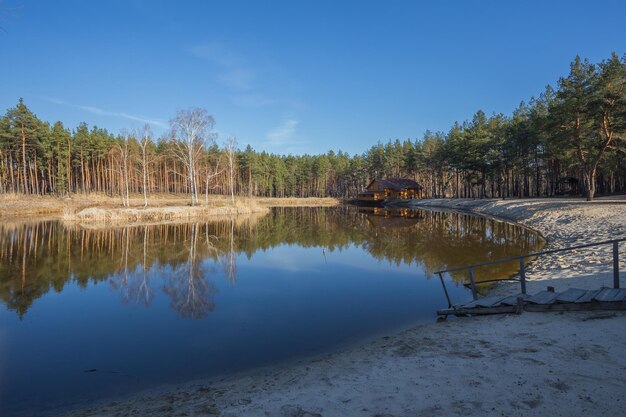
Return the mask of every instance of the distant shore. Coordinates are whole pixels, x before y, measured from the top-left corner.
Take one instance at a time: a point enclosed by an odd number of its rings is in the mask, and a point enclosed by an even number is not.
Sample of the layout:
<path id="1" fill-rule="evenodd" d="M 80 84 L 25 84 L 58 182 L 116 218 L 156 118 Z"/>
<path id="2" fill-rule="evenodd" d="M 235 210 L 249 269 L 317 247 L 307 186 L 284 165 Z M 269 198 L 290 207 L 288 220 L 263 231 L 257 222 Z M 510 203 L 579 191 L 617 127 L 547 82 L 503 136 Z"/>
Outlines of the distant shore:
<path id="1" fill-rule="evenodd" d="M 236 197 L 234 206 L 229 196 L 211 195 L 206 200 L 203 196 L 197 206 L 191 206 L 189 196 L 180 194 L 156 194 L 149 197 L 148 206 L 144 207 L 143 197 L 138 194 L 131 195 L 129 207 L 123 207 L 120 197 L 113 197 L 100 194 L 78 194 L 66 197 L 8 195 L 0 195 L 0 219 L 26 219 L 53 218 L 71 222 L 107 224 L 120 224 L 183 220 L 194 220 L 222 216 L 242 215 L 267 212 L 269 207 L 323 207 L 339 205 L 341 201 L 334 198 L 279 198 L 257 197 Z"/>
<path id="2" fill-rule="evenodd" d="M 418 326 L 395 335 L 390 335 L 360 347 L 329 355 L 301 360 L 298 364 L 269 367 L 219 380 L 194 381 L 185 385 L 142 392 L 124 400 L 107 401 L 64 414 L 69 417 L 130 415 L 138 416 L 203 415 L 238 416 L 434 416 L 615 416 L 623 411 L 623 395 L 626 390 L 626 332 L 626 312 L 529 313 L 528 314 L 456 319 L 441 323 Z M 626 228 L 626 206 L 623 200 L 602 200 L 590 203 L 578 200 L 525 199 L 521 200 L 423 200 L 419 206 L 465 210 L 505 218 L 535 228 L 548 238 L 548 248 L 625 236 Z M 529 291 L 546 286 L 549 279 L 563 287 L 571 285 L 573 275 L 576 285 L 601 286 L 606 268 L 606 253 L 599 251 L 588 256 L 543 258 L 534 263 L 529 274 Z M 512 283 L 497 290 L 514 291 Z"/>

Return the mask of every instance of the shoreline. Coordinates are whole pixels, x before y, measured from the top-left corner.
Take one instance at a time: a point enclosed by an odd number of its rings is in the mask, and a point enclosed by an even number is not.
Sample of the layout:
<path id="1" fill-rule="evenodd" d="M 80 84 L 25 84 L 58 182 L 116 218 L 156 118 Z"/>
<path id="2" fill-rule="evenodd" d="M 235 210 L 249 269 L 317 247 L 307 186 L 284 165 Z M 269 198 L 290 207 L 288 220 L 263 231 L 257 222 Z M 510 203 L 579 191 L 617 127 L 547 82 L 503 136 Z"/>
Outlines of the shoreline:
<path id="1" fill-rule="evenodd" d="M 42 218 L 59 220 L 73 224 L 82 224 L 90 226 L 111 226 L 145 224 L 155 224 L 161 222 L 201 220 L 227 216 L 248 215 L 259 213 L 266 214 L 271 207 L 329 207 L 341 204 L 340 200 L 333 198 L 301 198 L 237 197 L 233 207 L 230 197 L 221 195 L 210 195 L 207 201 L 204 196 L 196 206 L 191 206 L 187 195 L 175 194 L 156 194 L 149 197 L 147 208 L 143 204 L 143 196 L 133 193 L 127 207 L 123 206 L 119 198 L 97 194 L 78 194 L 67 197 L 6 195 L 0 195 L 0 218 L 4 221 L 36 220 Z"/>
<path id="2" fill-rule="evenodd" d="M 550 250 L 626 237 L 626 198 L 622 197 L 601 198 L 591 202 L 573 198 L 562 198 L 556 199 L 536 198 L 500 200 L 496 199 L 434 199 L 422 200 L 413 208 L 436 209 L 448 209 L 485 216 L 490 216 L 502 221 L 511 221 L 523 227 L 527 227 L 540 235 L 546 242 L 542 250 Z M 544 255 L 530 263 L 526 269 L 527 287 L 529 293 L 541 291 L 548 286 L 554 286 L 558 292 L 571 288 L 593 288 L 603 286 L 612 287 L 612 248 L 609 244 L 587 249 Z M 496 284 L 489 292 L 493 295 L 518 293 L 519 283 L 502 282 Z M 626 270 L 626 257 L 620 256 L 620 271 Z"/>
<path id="3" fill-rule="evenodd" d="M 202 206 L 182 207 L 178 206 L 164 207 L 128 208 L 117 208 L 105 209 L 97 207 L 90 207 L 77 212 L 65 212 L 61 218 L 64 223 L 85 225 L 108 226 L 157 224 L 166 222 L 199 220 L 218 217 L 229 217 L 242 215 L 265 214 L 269 213 L 269 208 L 255 205 L 247 206 L 234 206 L 212 207 Z"/>
<path id="4" fill-rule="evenodd" d="M 455 319 L 443 323 L 420 325 L 394 335 L 386 336 L 360 346 L 319 357 L 309 358 L 223 377 L 145 391 L 123 399 L 108 400 L 63 414 L 69 417 L 128 415 L 145 416 L 194 415 L 250 416 L 264 415 L 275 416 L 373 416 L 493 416 L 540 416 L 550 414 L 555 416 L 618 415 L 621 409 L 619 402 L 626 390 L 626 357 L 625 312 L 530 313 Z M 577 200 L 524 199 L 520 200 L 446 200 L 443 207 L 496 216 L 525 225 L 541 232 L 548 240 L 545 248 L 569 246 L 574 242 L 600 235 L 622 237 L 626 231 L 626 201 L 588 203 Z M 600 270 L 607 253 L 595 251 L 589 257 L 595 263 L 569 268 L 561 268 L 570 258 L 546 256 L 534 262 L 527 272 L 529 293 L 549 285 L 570 286 L 601 285 L 603 277 Z M 417 208 L 439 208 L 440 201 L 425 201 Z M 513 291 L 514 284 L 502 284 L 493 291 Z"/>

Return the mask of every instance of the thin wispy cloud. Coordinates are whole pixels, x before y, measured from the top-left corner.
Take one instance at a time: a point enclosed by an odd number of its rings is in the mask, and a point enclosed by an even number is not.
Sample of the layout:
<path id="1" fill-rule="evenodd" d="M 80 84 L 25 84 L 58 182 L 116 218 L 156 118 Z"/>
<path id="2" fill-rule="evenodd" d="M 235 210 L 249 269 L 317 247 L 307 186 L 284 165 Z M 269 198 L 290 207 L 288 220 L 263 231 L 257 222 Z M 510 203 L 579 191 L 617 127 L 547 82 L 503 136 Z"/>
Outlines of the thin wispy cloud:
<path id="1" fill-rule="evenodd" d="M 244 91 L 248 91 L 254 89 L 254 82 L 257 75 L 251 70 L 243 68 L 233 68 L 233 69 L 220 73 L 217 77 L 218 81 L 219 81 L 231 88 L 235 90 Z"/>
<path id="2" fill-rule="evenodd" d="M 78 105 L 74 107 L 76 107 L 91 113 L 100 115 L 116 117 L 124 118 L 126 119 L 154 125 L 161 127 L 167 127 L 168 125 L 163 121 L 148 118 L 141 116 L 120 112 L 113 112 L 104 110 L 97 107 L 89 106 L 84 106 Z"/>
<path id="3" fill-rule="evenodd" d="M 275 99 L 265 96 L 261 94 L 253 93 L 246 94 L 239 94 L 235 95 L 230 99 L 234 104 L 240 107 L 256 108 L 263 107 L 275 104 L 277 102 Z"/>
<path id="4" fill-rule="evenodd" d="M 196 57 L 205 60 L 212 62 L 223 67 L 239 67 L 243 65 L 243 61 L 241 57 L 233 52 L 227 49 L 222 45 L 216 42 L 212 42 L 201 45 L 197 45 L 193 47 L 189 48 L 189 52 Z"/>
<path id="5" fill-rule="evenodd" d="M 291 118 L 284 121 L 278 126 L 272 129 L 266 133 L 267 142 L 266 143 L 267 145 L 276 146 L 280 146 L 290 144 L 297 144 L 302 142 L 297 140 L 296 135 L 296 131 L 299 124 L 298 120 Z"/>
<path id="6" fill-rule="evenodd" d="M 233 104 L 242 107 L 263 107 L 275 104 L 278 101 L 258 91 L 259 80 L 258 71 L 251 66 L 244 57 L 227 48 L 222 44 L 215 42 L 205 44 L 195 46 L 188 49 L 188 51 L 192 56 L 210 63 L 217 69 L 214 79 L 231 90 L 232 95 L 231 100 Z"/>
<path id="7" fill-rule="evenodd" d="M 55 98 L 48 97 L 44 97 L 45 100 L 50 102 L 56 104 L 68 105 L 69 103 L 66 102 Z"/>
<path id="8" fill-rule="evenodd" d="M 254 82 L 257 74 L 247 65 L 242 57 L 226 48 L 221 44 L 213 42 L 207 44 L 195 46 L 189 49 L 190 54 L 198 58 L 207 61 L 219 68 L 219 72 L 216 76 L 217 81 L 236 91 L 248 91 L 254 89 Z"/>
<path id="9" fill-rule="evenodd" d="M 146 123 L 164 128 L 168 126 L 166 122 L 160 120 L 132 114 L 121 112 L 108 111 L 98 107 L 93 106 L 79 105 L 73 104 L 56 98 L 48 97 L 43 98 L 51 103 L 70 106 L 94 114 L 104 116 L 117 117 L 139 122 Z"/>

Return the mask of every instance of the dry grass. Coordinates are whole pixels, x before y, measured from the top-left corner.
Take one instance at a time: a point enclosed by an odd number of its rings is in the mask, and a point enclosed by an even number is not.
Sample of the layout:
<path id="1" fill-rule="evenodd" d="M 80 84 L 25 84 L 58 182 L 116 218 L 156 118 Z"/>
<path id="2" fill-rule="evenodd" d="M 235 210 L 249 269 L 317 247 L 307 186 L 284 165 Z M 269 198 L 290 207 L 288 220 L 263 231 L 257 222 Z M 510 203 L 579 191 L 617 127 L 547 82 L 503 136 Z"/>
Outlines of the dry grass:
<path id="1" fill-rule="evenodd" d="M 253 198 L 260 204 L 269 207 L 325 207 L 341 205 L 343 201 L 336 198 L 329 197 L 325 198 L 310 197 L 306 198 L 292 198 Z"/>
<path id="2" fill-rule="evenodd" d="M 68 222 L 93 223 L 115 224 L 136 223 L 151 223 L 198 219 L 203 218 L 217 216 L 228 216 L 244 214 L 261 213 L 269 211 L 266 207 L 247 207 L 243 206 L 233 207 L 218 207 L 196 206 L 194 207 L 177 207 L 133 208 L 106 208 L 92 207 L 81 210 L 77 212 L 70 210 L 66 210 L 62 219 Z"/>
<path id="3" fill-rule="evenodd" d="M 66 197 L 40 196 L 26 196 L 19 194 L 0 194 L 0 218 L 18 217 L 51 217 L 68 218 L 87 208 L 98 208 L 106 210 L 115 210 L 123 208 L 122 201 L 118 195 L 113 197 L 103 194 L 91 193 L 93 194 L 76 194 Z M 237 197 L 235 205 L 240 213 L 249 209 L 256 212 L 258 207 L 323 207 L 340 205 L 342 201 L 335 198 L 274 198 L 252 197 Z M 190 196 L 186 194 L 164 194 L 152 194 L 148 199 L 148 209 L 170 207 L 176 207 L 180 209 L 191 208 Z M 232 207 L 230 196 L 210 195 L 208 201 L 202 196 L 199 207 Z M 130 198 L 130 208 L 143 209 L 143 198 L 141 194 L 133 194 Z M 195 207 L 193 211 L 199 211 Z"/>
<path id="4" fill-rule="evenodd" d="M 0 218 L 13 217 L 28 217 L 57 216 L 62 214 L 64 209 L 68 203 L 66 199 L 47 196 L 27 196 L 16 194 L 0 194 Z"/>
<path id="5" fill-rule="evenodd" d="M 115 223 L 138 222 L 148 222 L 193 219 L 210 216 L 256 213 L 266 212 L 268 207 L 299 207 L 334 206 L 342 202 L 333 198 L 273 198 L 237 197 L 234 208 L 229 196 L 211 195 L 207 201 L 202 197 L 198 206 L 191 207 L 189 194 L 153 194 L 149 196 L 148 207 L 143 208 L 143 198 L 141 194 L 135 194 L 130 196 L 130 207 L 124 207 L 119 196 L 110 196 L 94 193 L 91 194 L 77 194 L 66 197 L 42 196 L 26 196 L 18 194 L 0 194 L 0 217 L 5 221 L 10 218 L 20 219 L 37 218 L 58 218 L 68 221 Z"/>

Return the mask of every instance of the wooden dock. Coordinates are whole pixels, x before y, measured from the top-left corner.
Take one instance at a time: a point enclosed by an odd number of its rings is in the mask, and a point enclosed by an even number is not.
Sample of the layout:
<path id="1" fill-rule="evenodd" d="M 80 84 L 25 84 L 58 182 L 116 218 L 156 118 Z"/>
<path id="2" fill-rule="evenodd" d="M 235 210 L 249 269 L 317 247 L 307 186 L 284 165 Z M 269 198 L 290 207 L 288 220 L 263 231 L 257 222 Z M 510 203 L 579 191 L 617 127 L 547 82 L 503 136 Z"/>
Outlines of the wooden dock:
<path id="1" fill-rule="evenodd" d="M 442 316 L 454 315 L 459 316 L 515 313 L 519 314 L 525 311 L 539 312 L 548 311 L 610 310 L 626 310 L 626 288 L 602 288 L 594 290 L 588 290 L 572 288 L 562 292 L 556 292 L 549 286 L 547 290 L 533 295 L 521 294 L 506 296 L 490 296 L 474 300 L 437 311 L 437 315 Z"/>

